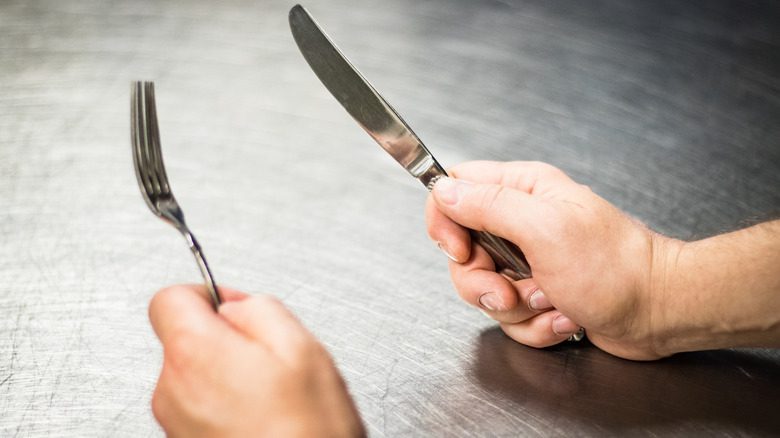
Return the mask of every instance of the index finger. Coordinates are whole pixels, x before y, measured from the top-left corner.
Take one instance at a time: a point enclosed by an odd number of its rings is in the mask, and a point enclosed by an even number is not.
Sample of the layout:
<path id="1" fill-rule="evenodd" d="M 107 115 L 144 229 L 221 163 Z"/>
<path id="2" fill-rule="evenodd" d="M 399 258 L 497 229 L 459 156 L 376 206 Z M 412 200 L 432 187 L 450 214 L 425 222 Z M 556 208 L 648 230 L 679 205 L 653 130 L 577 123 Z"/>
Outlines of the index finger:
<path id="1" fill-rule="evenodd" d="M 532 194 L 553 184 L 574 183 L 563 171 L 547 163 L 535 161 L 520 161 L 508 162 L 486 161 L 471 161 L 459 164 L 449 169 L 449 173 L 453 177 L 481 184 L 492 184 L 510 187 L 527 193 Z"/>
<path id="2" fill-rule="evenodd" d="M 229 336 L 229 327 L 215 312 L 203 286 L 185 285 L 176 285 L 161 290 L 155 294 L 150 303 L 149 310 L 149 318 L 155 332 L 160 340 L 164 345 L 177 335 L 185 333 L 198 335 L 213 334 L 220 336 Z"/>

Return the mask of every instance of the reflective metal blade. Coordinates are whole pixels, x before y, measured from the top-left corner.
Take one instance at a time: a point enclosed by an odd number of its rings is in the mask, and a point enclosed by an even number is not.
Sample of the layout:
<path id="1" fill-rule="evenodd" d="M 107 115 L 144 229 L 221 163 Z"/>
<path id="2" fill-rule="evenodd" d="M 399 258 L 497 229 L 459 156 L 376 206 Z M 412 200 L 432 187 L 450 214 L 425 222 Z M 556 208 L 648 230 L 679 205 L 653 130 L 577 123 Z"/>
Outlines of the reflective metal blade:
<path id="1" fill-rule="evenodd" d="M 369 135 L 413 176 L 428 185 L 433 174 L 432 167 L 436 168 L 436 174 L 444 174 L 443 170 L 407 124 L 338 49 L 302 6 L 296 5 L 290 11 L 289 20 L 292 33 L 299 48 L 311 68 L 330 92 L 356 121 L 367 131 Z"/>
<path id="2" fill-rule="evenodd" d="M 397 113 L 336 47 L 303 7 L 297 5 L 290 10 L 289 20 L 293 36 L 305 59 L 324 85 L 349 113 L 374 139 L 384 149 L 413 176 L 418 179 L 430 190 L 437 179 L 447 175 L 416 135 Z M 504 273 L 515 280 L 532 276 L 530 268 L 522 252 L 518 247 L 511 243 L 484 231 L 472 231 L 472 238 L 486 249 L 495 262 L 497 271 Z"/>

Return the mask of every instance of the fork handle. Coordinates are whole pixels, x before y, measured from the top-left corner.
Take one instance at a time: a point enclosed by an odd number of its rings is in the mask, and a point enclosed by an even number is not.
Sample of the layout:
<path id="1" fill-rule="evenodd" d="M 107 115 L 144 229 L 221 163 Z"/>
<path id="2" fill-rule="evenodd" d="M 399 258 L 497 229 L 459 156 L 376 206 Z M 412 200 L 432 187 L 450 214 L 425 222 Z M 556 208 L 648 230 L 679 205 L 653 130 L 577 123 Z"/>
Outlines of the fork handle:
<path id="1" fill-rule="evenodd" d="M 495 264 L 496 271 L 507 276 L 513 280 L 518 280 L 532 277 L 531 269 L 524 254 L 518 246 L 511 242 L 485 231 L 478 231 L 469 229 L 472 240 L 482 246 L 491 257 Z M 446 172 L 436 160 L 431 157 L 433 164 L 417 178 L 431 191 L 437 180 L 443 177 L 448 176 Z"/>
<path id="2" fill-rule="evenodd" d="M 204 279 L 206 286 L 212 302 L 213 308 L 217 310 L 222 301 L 218 292 L 213 276 L 199 244 L 193 234 L 190 232 L 188 228 L 184 227 L 181 231 L 187 241 L 191 251 L 193 254 Z"/>

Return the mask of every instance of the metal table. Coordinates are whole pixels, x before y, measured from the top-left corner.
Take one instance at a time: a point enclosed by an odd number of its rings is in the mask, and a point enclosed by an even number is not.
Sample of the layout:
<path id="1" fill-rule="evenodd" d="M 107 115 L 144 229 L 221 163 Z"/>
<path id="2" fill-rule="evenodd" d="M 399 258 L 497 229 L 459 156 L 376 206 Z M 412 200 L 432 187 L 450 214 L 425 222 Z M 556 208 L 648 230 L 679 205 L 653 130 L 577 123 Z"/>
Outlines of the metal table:
<path id="1" fill-rule="evenodd" d="M 63 1 L 5 0 L 0 9 L 0 436 L 160 436 L 148 405 L 161 363 L 161 351 L 147 321 L 146 306 L 154 291 L 166 284 L 200 281 L 199 273 L 179 234 L 150 215 L 139 194 L 132 169 L 129 140 L 129 82 L 135 79 L 155 79 L 164 154 L 173 188 L 205 250 L 218 281 L 251 292 L 272 292 L 285 301 L 330 349 L 349 384 L 370 433 L 375 436 L 574 435 L 776 436 L 780 431 L 780 353 L 775 350 L 732 350 L 682 354 L 650 364 L 615 359 L 587 344 L 536 350 L 512 342 L 479 312 L 460 302 L 449 281 L 444 257 L 426 237 L 423 218 L 424 191 L 361 131 L 324 89 L 298 53 L 287 28 L 288 1 Z M 311 1 L 306 5 L 343 49 L 395 106 L 445 165 L 473 159 L 542 160 L 556 165 L 658 231 L 691 240 L 777 216 L 780 205 L 780 6 L 765 1 L 382 1 Z"/>

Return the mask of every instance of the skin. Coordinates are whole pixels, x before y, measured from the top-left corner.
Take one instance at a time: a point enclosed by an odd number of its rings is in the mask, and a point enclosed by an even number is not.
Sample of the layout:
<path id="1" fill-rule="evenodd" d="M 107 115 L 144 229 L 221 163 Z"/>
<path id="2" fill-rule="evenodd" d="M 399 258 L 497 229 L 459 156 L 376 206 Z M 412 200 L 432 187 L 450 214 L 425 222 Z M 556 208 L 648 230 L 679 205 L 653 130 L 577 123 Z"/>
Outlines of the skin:
<path id="1" fill-rule="evenodd" d="M 450 170 L 451 177 L 438 180 L 426 205 L 427 233 L 449 257 L 452 281 L 461 297 L 500 323 L 503 332 L 520 343 L 543 348 L 563 341 L 583 326 L 593 344 L 610 353 L 627 359 L 652 360 L 683 351 L 745 346 L 780 347 L 780 220 L 695 242 L 684 242 L 656 234 L 553 166 L 537 162 L 506 162 L 467 162 Z M 473 245 L 465 228 L 488 231 L 518 245 L 525 254 L 534 274 L 532 279 L 513 281 L 495 272 L 493 262 L 481 247 Z"/>
<path id="2" fill-rule="evenodd" d="M 203 286 L 174 286 L 157 292 L 150 305 L 149 312 L 152 325 L 163 346 L 164 354 L 163 366 L 152 401 L 153 413 L 169 437 L 238 437 L 255 436 L 314 437 L 318 436 L 337 437 L 365 436 L 363 426 L 345 385 L 327 351 L 278 300 L 268 295 L 252 296 L 226 288 L 219 288 L 224 301 L 217 314 L 212 309 Z"/>
<path id="3" fill-rule="evenodd" d="M 780 220 L 695 242 L 682 242 L 654 233 L 557 169 L 542 163 L 470 162 L 451 169 L 451 176 L 437 181 L 426 207 L 427 231 L 449 257 L 453 284 L 464 299 L 498 321 L 506 334 L 524 344 L 540 348 L 562 342 L 582 326 L 593 343 L 609 353 L 629 359 L 652 360 L 682 351 L 741 346 L 780 347 Z M 224 302 L 215 314 L 202 286 L 173 286 L 157 293 L 150 304 L 150 320 L 164 348 L 163 366 L 152 401 L 153 414 L 169 436 L 203 437 L 260 436 L 344 437 L 365 436 L 365 431 L 344 383 L 326 350 L 277 299 L 266 295 L 252 296 L 226 288 L 219 288 Z M 495 271 L 493 262 L 481 247 L 473 244 L 465 227 L 490 232 L 517 244 L 524 251 L 535 277 L 514 282 Z"/>

